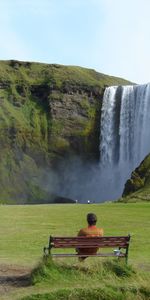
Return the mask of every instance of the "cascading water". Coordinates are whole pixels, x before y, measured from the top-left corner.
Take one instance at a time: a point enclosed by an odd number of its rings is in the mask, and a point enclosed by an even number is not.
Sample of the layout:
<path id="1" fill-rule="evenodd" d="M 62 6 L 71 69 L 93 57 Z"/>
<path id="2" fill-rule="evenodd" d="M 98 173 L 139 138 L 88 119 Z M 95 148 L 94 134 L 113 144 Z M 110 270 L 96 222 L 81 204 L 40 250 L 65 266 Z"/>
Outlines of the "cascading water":
<path id="1" fill-rule="evenodd" d="M 101 122 L 100 149 L 100 164 L 101 174 L 104 174 L 102 181 L 104 182 L 103 189 L 106 190 L 105 199 L 114 199 L 120 196 L 123 190 L 123 187 L 126 179 L 130 177 L 130 174 L 135 168 L 150 151 L 150 84 L 142 85 L 111 87 L 106 88 L 103 99 Z"/>

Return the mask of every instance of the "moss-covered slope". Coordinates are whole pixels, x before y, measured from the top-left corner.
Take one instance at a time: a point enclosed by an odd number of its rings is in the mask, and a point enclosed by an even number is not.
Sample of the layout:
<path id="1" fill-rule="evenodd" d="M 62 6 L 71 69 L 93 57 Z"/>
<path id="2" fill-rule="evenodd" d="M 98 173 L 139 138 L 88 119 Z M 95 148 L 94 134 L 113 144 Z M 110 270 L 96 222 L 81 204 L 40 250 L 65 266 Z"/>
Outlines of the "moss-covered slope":
<path id="1" fill-rule="evenodd" d="M 98 158 L 99 152 L 99 131 L 101 103 L 105 86 L 124 84 L 130 83 L 125 80 L 101 74 L 93 70 L 72 66 L 51 65 L 36 63 L 14 61 L 10 61 L 0 61 L 0 202 L 21 203 L 43 201 L 51 201 L 52 197 L 50 193 L 45 192 L 40 185 L 45 167 L 48 171 L 54 167 L 66 156 L 75 154 L 90 160 Z"/>
<path id="2" fill-rule="evenodd" d="M 146 157 L 141 163 L 138 168 L 137 168 L 132 172 L 131 177 L 126 183 L 125 186 L 123 194 L 123 199 L 122 197 L 121 201 L 130 202 L 136 201 L 135 202 L 143 200 L 144 201 L 150 201 L 150 154 L 146 156 Z"/>

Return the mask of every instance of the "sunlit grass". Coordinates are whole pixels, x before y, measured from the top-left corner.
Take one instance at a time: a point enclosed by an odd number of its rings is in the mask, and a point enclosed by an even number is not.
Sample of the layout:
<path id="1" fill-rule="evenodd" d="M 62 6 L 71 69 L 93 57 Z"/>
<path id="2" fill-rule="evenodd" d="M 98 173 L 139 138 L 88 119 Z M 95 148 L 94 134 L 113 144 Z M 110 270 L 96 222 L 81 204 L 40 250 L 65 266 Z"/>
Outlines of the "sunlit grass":
<path id="1" fill-rule="evenodd" d="M 56 205 L 6 206 L 0 205 L 0 234 L 1 238 L 0 253 L 0 261 L 4 263 L 12 263 L 28 265 L 35 265 L 42 255 L 43 246 L 47 245 L 49 235 L 55 235 L 76 236 L 79 229 L 82 227 L 86 226 L 86 214 L 89 212 L 93 212 L 97 214 L 98 218 L 98 226 L 103 227 L 105 235 L 124 235 L 131 234 L 131 242 L 128 261 L 136 265 L 141 264 L 141 265 L 148 264 L 150 260 L 150 220 L 149 216 L 150 208 L 150 203 L 126 204 L 110 204 L 92 205 L 78 205 L 74 204 L 66 205 Z"/>

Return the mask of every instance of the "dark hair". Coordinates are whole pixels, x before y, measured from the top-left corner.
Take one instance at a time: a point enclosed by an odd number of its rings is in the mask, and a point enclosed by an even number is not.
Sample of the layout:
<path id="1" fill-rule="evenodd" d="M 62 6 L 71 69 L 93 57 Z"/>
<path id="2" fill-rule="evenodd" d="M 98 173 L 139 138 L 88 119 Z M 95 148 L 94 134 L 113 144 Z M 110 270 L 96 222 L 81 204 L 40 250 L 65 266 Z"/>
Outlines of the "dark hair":
<path id="1" fill-rule="evenodd" d="M 87 221 L 89 225 L 95 225 L 97 221 L 97 218 L 95 214 L 93 213 L 88 213 L 87 216 Z"/>

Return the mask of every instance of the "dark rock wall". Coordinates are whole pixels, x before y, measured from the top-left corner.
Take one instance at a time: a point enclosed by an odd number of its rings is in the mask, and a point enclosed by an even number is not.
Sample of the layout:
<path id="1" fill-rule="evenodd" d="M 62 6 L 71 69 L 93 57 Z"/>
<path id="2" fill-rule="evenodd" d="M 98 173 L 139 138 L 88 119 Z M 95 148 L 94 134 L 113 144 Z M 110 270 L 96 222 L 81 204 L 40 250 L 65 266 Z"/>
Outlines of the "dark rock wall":
<path id="1" fill-rule="evenodd" d="M 94 96 L 91 91 L 90 95 L 83 90 L 73 92 L 63 93 L 57 90 L 53 90 L 49 98 L 49 102 L 51 121 L 51 129 L 49 143 L 50 141 L 50 150 L 59 155 L 63 155 L 69 153 L 76 154 L 93 159 L 98 158 L 99 154 L 99 147 L 100 117 L 100 113 L 103 94 L 102 91 L 100 95 Z"/>

